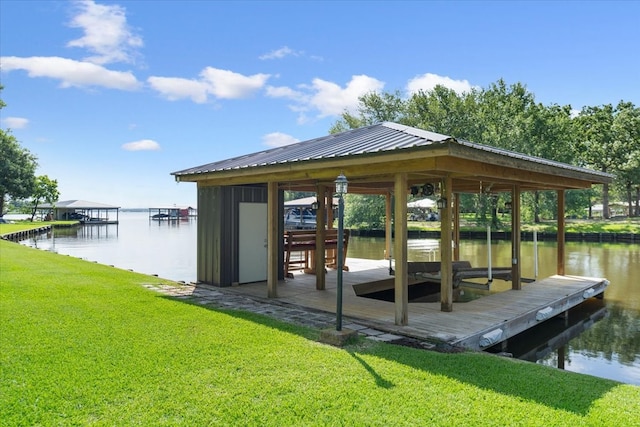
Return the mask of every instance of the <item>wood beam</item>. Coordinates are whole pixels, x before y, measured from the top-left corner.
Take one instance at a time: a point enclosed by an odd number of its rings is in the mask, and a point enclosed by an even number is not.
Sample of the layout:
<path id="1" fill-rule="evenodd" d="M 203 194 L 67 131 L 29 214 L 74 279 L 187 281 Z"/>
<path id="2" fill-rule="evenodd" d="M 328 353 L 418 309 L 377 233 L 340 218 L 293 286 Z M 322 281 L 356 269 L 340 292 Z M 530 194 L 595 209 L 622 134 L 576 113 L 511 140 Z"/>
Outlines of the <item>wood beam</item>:
<path id="1" fill-rule="evenodd" d="M 279 231 L 279 222 L 281 219 L 279 215 L 279 191 L 277 182 L 270 182 L 267 186 L 268 193 L 267 198 L 268 219 L 267 220 L 268 229 L 267 234 L 267 248 L 268 254 L 267 258 L 268 262 L 267 269 L 267 298 L 277 298 L 277 288 L 279 268 L 283 268 L 279 263 L 279 252 L 280 248 L 279 243 L 281 239 Z"/>
<path id="2" fill-rule="evenodd" d="M 397 173 L 395 179 L 394 202 L 395 219 L 394 223 L 395 235 L 394 246 L 395 272 L 394 282 L 395 286 L 395 325 L 408 325 L 408 276 L 407 263 L 408 259 L 407 240 L 407 196 L 408 190 L 406 173 Z"/>
<path id="3" fill-rule="evenodd" d="M 483 163 L 477 159 L 450 157 L 441 157 L 436 159 L 436 170 L 455 173 L 454 178 L 461 178 L 465 177 L 477 181 L 483 181 L 508 182 L 525 184 L 526 183 L 536 186 L 555 188 L 585 188 L 585 182 L 577 178 L 550 173 L 546 173 L 538 170 L 531 170 L 530 163 L 512 162 L 498 165 L 487 163 Z M 519 163 L 522 168 L 517 168 Z"/>
<path id="4" fill-rule="evenodd" d="M 512 196 L 512 252 L 512 289 L 516 290 L 520 290 L 522 286 L 521 283 L 521 196 L 520 187 L 516 185 L 513 188 L 511 198 Z"/>
<path id="5" fill-rule="evenodd" d="M 443 181 L 443 187 L 441 193 L 441 197 L 447 200 L 446 207 L 440 211 L 441 225 L 441 246 L 440 250 L 441 256 L 441 311 L 450 313 L 453 309 L 453 281 L 452 258 L 452 216 L 451 212 L 452 198 L 452 180 L 451 176 L 446 176 Z"/>
<path id="6" fill-rule="evenodd" d="M 323 185 L 318 185 L 316 193 L 317 206 L 316 215 L 316 238 L 315 263 L 314 267 L 316 279 L 316 290 L 324 290 L 326 286 L 326 280 L 325 267 L 326 261 L 325 257 L 326 253 L 325 248 L 325 239 L 326 235 L 325 224 L 326 218 L 325 214 L 326 210 L 326 187 Z"/>
<path id="7" fill-rule="evenodd" d="M 385 199 L 386 203 L 385 204 L 385 257 L 388 260 L 392 258 L 391 246 L 392 244 L 392 207 L 392 197 L 391 192 L 387 192 Z"/>
<path id="8" fill-rule="evenodd" d="M 454 218 L 453 227 L 453 239 L 454 243 L 453 250 L 453 260 L 458 261 L 460 260 L 460 193 L 453 193 L 453 200 L 454 201 L 453 208 L 453 214 Z"/>
<path id="9" fill-rule="evenodd" d="M 557 242 L 557 275 L 565 275 L 565 190 L 558 190 L 557 193 Z"/>

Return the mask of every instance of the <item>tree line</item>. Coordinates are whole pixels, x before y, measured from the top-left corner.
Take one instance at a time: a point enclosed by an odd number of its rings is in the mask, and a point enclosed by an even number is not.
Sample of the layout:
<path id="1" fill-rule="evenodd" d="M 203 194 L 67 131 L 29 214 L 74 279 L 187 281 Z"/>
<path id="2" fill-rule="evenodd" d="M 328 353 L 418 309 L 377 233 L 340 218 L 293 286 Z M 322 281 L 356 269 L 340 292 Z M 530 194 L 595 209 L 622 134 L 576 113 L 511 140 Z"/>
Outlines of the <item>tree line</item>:
<path id="1" fill-rule="evenodd" d="M 508 84 L 501 79 L 485 88 L 475 88 L 463 93 L 441 86 L 404 97 L 398 92 L 370 93 L 360 97 L 357 113 L 344 112 L 329 131 L 335 133 L 383 122 L 390 121 L 447 135 L 459 139 L 518 152 L 613 174 L 615 178 L 612 185 L 604 184 L 600 192 L 593 189 L 568 191 L 566 197 L 566 213 L 575 217 L 591 216 L 592 203 L 601 202 L 606 208 L 613 199 L 624 201 L 628 208 L 628 216 L 640 216 L 640 109 L 630 102 L 621 101 L 616 105 L 588 106 L 577 112 L 568 105 L 544 105 L 536 101 L 534 95 L 522 83 Z M 556 214 L 557 194 L 550 190 L 523 194 L 522 209 L 525 220 L 538 222 L 543 218 L 554 219 Z M 461 210 L 475 213 L 478 219 L 496 221 L 500 197 L 489 197 L 478 194 L 461 196 Z M 377 196 L 370 196 L 363 200 L 352 200 L 360 214 L 346 211 L 347 223 L 382 223 L 385 213 Z M 374 212 L 363 209 L 362 205 L 371 204 Z M 607 219 L 610 212 L 605 208 L 602 215 Z"/>

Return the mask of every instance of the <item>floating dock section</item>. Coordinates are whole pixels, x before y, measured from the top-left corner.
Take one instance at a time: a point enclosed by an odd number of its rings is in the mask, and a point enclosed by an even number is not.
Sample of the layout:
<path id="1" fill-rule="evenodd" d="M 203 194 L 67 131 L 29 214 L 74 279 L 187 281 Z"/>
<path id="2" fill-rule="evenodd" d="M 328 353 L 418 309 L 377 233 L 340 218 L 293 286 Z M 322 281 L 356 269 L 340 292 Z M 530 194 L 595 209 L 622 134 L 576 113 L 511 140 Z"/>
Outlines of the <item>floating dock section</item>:
<path id="1" fill-rule="evenodd" d="M 572 276 L 560 276 L 556 275 L 529 284 L 521 290 L 503 292 L 483 297 L 465 304 L 457 304 L 456 309 L 456 321 L 464 323 L 469 322 L 471 327 L 466 330 L 463 329 L 449 342 L 454 345 L 472 349 L 482 350 L 494 345 L 537 325 L 544 321 L 559 315 L 593 297 L 601 296 L 609 283 L 607 279 L 602 279 Z"/>

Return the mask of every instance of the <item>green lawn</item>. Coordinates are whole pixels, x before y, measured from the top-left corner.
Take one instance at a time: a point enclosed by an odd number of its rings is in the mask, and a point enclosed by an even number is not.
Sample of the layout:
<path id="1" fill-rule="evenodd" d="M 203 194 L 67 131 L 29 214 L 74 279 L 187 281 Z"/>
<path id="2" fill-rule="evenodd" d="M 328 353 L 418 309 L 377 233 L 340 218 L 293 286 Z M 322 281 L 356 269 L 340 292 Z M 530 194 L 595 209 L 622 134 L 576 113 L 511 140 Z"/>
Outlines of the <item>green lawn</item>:
<path id="1" fill-rule="evenodd" d="M 26 231 L 43 227 L 50 226 L 70 226 L 75 225 L 80 223 L 77 221 L 38 221 L 34 222 L 26 221 L 15 221 L 17 222 L 6 224 L 0 224 L 0 236 L 20 231 Z"/>
<path id="2" fill-rule="evenodd" d="M 281 323 L 266 317 L 238 311 L 221 311 L 167 297 L 143 287 L 143 283 L 160 283 L 160 279 L 0 241 L 0 422 L 2 426 L 65 425 L 183 425 L 187 426 L 220 425 L 288 426 L 295 425 L 441 425 L 445 426 L 520 425 L 526 426 L 637 425 L 640 418 L 640 388 L 524 362 L 475 353 L 443 354 L 363 340 L 343 349 L 317 343 L 318 331 Z"/>

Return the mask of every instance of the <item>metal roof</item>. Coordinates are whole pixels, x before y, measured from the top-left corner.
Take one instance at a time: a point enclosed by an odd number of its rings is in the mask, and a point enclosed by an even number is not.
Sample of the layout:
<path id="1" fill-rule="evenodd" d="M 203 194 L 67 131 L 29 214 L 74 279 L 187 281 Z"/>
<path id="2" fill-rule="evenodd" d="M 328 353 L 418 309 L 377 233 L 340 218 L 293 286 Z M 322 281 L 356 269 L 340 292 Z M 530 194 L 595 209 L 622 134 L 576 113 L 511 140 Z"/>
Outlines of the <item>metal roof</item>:
<path id="1" fill-rule="evenodd" d="M 53 207 L 51 204 L 43 204 L 39 205 L 39 208 L 49 208 L 54 207 L 60 209 L 118 209 L 121 207 L 94 202 L 87 201 L 83 200 L 69 200 L 65 201 L 56 202 Z"/>
<path id="2" fill-rule="evenodd" d="M 240 171 L 247 168 L 350 157 L 405 150 L 423 147 L 427 148 L 447 143 L 469 148 L 506 157 L 588 174 L 610 180 L 612 175 L 563 163 L 493 147 L 456 139 L 450 136 L 390 122 L 381 123 L 271 149 L 215 162 L 178 171 L 172 173 L 178 181 L 181 176 L 189 176 L 226 171 Z"/>
<path id="3" fill-rule="evenodd" d="M 449 136 L 388 122 L 373 125 L 271 149 L 183 170 L 171 173 L 176 176 L 215 172 L 253 167 L 350 156 L 397 150 L 427 145 L 454 139 Z"/>

